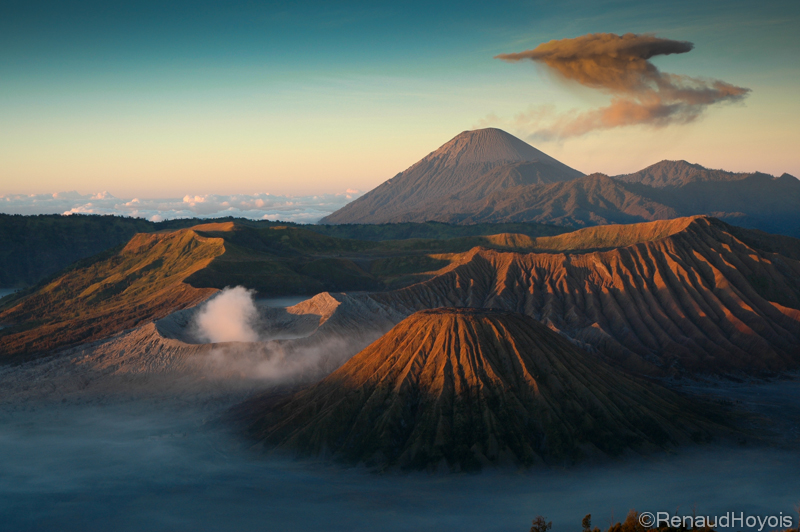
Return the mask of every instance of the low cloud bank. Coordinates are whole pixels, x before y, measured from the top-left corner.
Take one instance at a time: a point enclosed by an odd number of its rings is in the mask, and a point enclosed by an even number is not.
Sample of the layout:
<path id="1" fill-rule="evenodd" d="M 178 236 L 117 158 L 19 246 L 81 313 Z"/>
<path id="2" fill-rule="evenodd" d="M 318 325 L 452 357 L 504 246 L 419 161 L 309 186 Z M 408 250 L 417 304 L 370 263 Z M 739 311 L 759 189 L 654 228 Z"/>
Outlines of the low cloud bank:
<path id="1" fill-rule="evenodd" d="M 187 195 L 182 198 L 144 199 L 127 199 L 117 198 L 107 192 L 92 194 L 80 194 L 76 192 L 63 192 L 52 194 L 22 194 L 0 195 L 0 212 L 10 214 L 88 214 L 117 215 L 143 218 L 154 221 L 182 218 L 212 218 L 232 216 L 253 219 L 279 220 L 303 223 L 314 223 L 360 196 L 360 191 L 349 189 L 345 193 L 308 196 L 283 196 L 264 193 L 259 194 L 217 195 Z"/>

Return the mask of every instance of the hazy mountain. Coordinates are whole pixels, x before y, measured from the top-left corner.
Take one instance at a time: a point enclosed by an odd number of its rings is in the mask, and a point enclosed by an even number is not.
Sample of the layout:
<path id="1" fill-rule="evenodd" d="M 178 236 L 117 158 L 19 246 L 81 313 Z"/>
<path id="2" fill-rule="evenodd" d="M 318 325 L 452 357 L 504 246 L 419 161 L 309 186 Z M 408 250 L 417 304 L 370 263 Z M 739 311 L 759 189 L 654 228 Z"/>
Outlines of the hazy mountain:
<path id="1" fill-rule="evenodd" d="M 651 220 L 675 218 L 680 216 L 676 210 L 630 190 L 621 183 L 602 174 L 594 174 L 568 181 L 546 185 L 521 186 L 498 191 L 475 203 L 472 211 L 439 215 L 449 222 L 460 223 L 492 222 L 499 223 L 518 222 L 524 220 L 576 227 L 619 223 L 624 224 Z M 449 205 L 440 210 L 446 214 Z"/>
<path id="2" fill-rule="evenodd" d="M 788 174 L 776 177 L 761 173 L 751 174 L 729 174 L 732 179 L 715 181 L 698 179 L 678 185 L 656 188 L 636 183 L 626 183 L 625 187 L 632 192 L 647 198 L 654 202 L 669 206 L 682 215 L 705 214 L 728 220 L 735 225 L 763 230 L 768 232 L 800 237 L 800 180 Z"/>
<path id="3" fill-rule="evenodd" d="M 729 172 L 722 170 L 712 170 L 697 164 L 693 164 L 683 160 L 675 161 L 664 160 L 635 173 L 615 176 L 617 180 L 630 183 L 637 183 L 657 188 L 675 188 L 696 182 L 718 182 L 739 181 L 755 174 Z"/>
<path id="4" fill-rule="evenodd" d="M 499 130 L 491 129 L 463 133 L 409 169 L 321 221 L 334 224 L 438 221 L 463 224 L 532 222 L 578 227 L 611 223 L 632 223 L 696 215 L 708 215 L 730 220 L 741 226 L 800 237 L 800 181 L 786 173 L 778 178 L 761 173 L 736 173 L 710 169 L 683 161 L 663 161 L 635 173 L 613 177 L 596 174 L 585 176 L 555 161 L 518 139 Z M 538 157 L 536 162 L 525 161 L 525 157 Z"/>
<path id="5" fill-rule="evenodd" d="M 571 461 L 590 456 L 617 455 L 629 449 L 650 449 L 705 436 L 713 425 L 690 411 L 687 401 L 660 387 L 625 376 L 536 321 L 522 314 L 474 309 L 441 308 L 414 313 L 321 382 L 293 396 L 268 406 L 265 413 L 256 405 L 257 419 L 250 433 L 264 443 L 304 455 L 325 455 L 347 462 L 382 468 L 475 470 L 490 464 L 533 464 Z"/>
<path id="6" fill-rule="evenodd" d="M 390 221 L 412 221 L 432 219 L 416 213 L 434 213 L 443 204 L 450 202 L 470 202 L 507 187 L 569 180 L 584 175 L 500 129 L 489 128 L 463 132 L 406 170 L 336 212 L 321 220 L 322 224 L 343 223 L 378 223 Z"/>

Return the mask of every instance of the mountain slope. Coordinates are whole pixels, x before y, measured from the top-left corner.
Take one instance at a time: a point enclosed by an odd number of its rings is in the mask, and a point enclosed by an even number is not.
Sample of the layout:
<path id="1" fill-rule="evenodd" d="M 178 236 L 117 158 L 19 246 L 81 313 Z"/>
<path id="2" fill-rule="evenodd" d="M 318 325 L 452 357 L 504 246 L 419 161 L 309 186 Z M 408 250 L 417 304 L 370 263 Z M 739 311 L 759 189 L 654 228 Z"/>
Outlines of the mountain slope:
<path id="1" fill-rule="evenodd" d="M 559 236 L 534 239 L 532 246 L 552 250 L 548 253 L 519 253 L 494 251 L 477 248 L 459 258 L 433 278 L 406 288 L 370 296 L 408 315 L 417 310 L 444 306 L 496 308 L 525 313 L 597 351 L 630 371 L 657 375 L 740 372 L 757 373 L 781 371 L 799 367 L 800 357 L 800 241 L 736 228 L 711 218 L 697 217 L 644 224 L 590 228 Z M 604 251 L 577 252 L 611 246 L 621 246 Z"/>
<path id="2" fill-rule="evenodd" d="M 0 314 L 0 321 L 5 327 L 0 330 L 0 355 L 5 360 L 41 354 L 57 348 L 100 339 L 197 303 L 226 286 L 240 285 L 275 295 L 294 294 L 312 291 L 381 288 L 381 283 L 351 261 L 336 256 L 344 252 L 359 252 L 375 247 L 378 243 L 336 239 L 296 228 L 274 226 L 258 229 L 227 222 L 201 225 L 172 232 L 136 234 L 126 245 L 81 262 L 37 286 L 4 299 Z"/>
<path id="3" fill-rule="evenodd" d="M 516 463 L 528 466 L 544 462 L 564 462 L 598 454 L 617 455 L 628 449 L 649 449 L 704 436 L 713 424 L 691 413 L 686 401 L 658 386 L 642 383 L 618 373 L 535 320 L 519 314 L 473 309 L 443 309 L 420 311 L 405 320 L 316 385 L 268 407 L 265 412 L 256 406 L 258 420 L 251 426 L 251 434 L 262 442 L 305 455 L 325 454 L 344 461 L 376 467 L 476 469 L 492 463 Z"/>
<path id="4" fill-rule="evenodd" d="M 470 206 L 468 211 L 438 217 L 447 221 L 461 223 L 494 222 L 545 221 L 556 225 L 579 227 L 620 223 L 634 223 L 644 221 L 675 218 L 679 216 L 676 210 L 631 191 L 622 184 L 602 174 L 595 174 L 565 182 L 543 185 L 521 186 L 497 192 Z M 448 213 L 448 206 L 443 206 L 441 212 Z"/>
<path id="5" fill-rule="evenodd" d="M 101 339 L 194 304 L 227 286 L 243 286 L 263 296 L 310 295 L 326 291 L 354 291 L 381 290 L 391 286 L 404 286 L 432 276 L 432 272 L 450 264 L 450 257 L 479 245 L 503 249 L 530 245 L 531 239 L 523 235 L 475 236 L 444 240 L 418 239 L 391 241 L 363 241 L 330 237 L 301 227 L 226 222 L 203 224 L 177 231 L 135 235 L 126 245 L 78 263 L 34 287 L 5 298 L 0 303 L 0 361 L 21 360 L 74 344 Z M 537 226 L 527 227 L 538 233 Z M 559 231 L 544 231 L 551 235 Z"/>
<path id="6" fill-rule="evenodd" d="M 582 174 L 499 129 L 490 128 L 463 132 L 403 172 L 336 212 L 321 220 L 322 224 L 351 223 L 378 223 L 390 221 L 413 221 L 418 218 L 408 217 L 409 212 L 436 208 L 439 199 L 451 198 L 455 201 L 472 201 L 475 195 L 481 196 L 514 184 L 526 184 L 532 182 L 552 182 L 573 179 Z M 500 174 L 491 173 L 492 169 Z"/>
<path id="7" fill-rule="evenodd" d="M 740 226 L 800 237 L 800 180 L 786 174 L 776 177 L 760 173 L 737 173 L 710 169 L 683 161 L 662 161 L 635 173 L 613 177 L 597 174 L 584 176 L 496 128 L 463 133 L 407 170 L 321 221 L 330 224 L 424 222 L 435 221 L 461 224 L 533 222 L 578 227 L 616 223 L 633 223 L 697 215 L 708 215 L 730 220 Z"/>
<path id="8" fill-rule="evenodd" d="M 629 183 L 636 183 L 656 188 L 675 188 L 698 182 L 726 182 L 740 180 L 754 174 L 728 172 L 723 170 L 708 169 L 698 164 L 693 164 L 683 160 L 675 161 L 663 160 L 635 173 L 615 176 L 616 180 Z"/>
<path id="9" fill-rule="evenodd" d="M 45 352 L 56 347 L 99 339 L 136 325 L 146 320 L 162 317 L 174 310 L 190 306 L 208 297 L 214 290 L 193 287 L 184 282 L 189 276 L 208 265 L 216 257 L 224 253 L 223 239 L 204 237 L 195 230 L 180 230 L 172 233 L 137 234 L 124 247 L 76 264 L 73 268 L 38 286 L 27 295 L 21 294 L 0 312 L 0 322 L 10 326 L 0 329 L 0 354 L 5 359 Z"/>

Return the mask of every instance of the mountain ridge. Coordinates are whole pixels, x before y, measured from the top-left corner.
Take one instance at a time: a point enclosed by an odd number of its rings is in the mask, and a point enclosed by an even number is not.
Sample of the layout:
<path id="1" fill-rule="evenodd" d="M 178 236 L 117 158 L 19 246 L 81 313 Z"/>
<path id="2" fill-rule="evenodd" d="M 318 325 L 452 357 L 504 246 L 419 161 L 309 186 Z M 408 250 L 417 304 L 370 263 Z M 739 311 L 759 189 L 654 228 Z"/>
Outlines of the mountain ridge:
<path id="1" fill-rule="evenodd" d="M 539 151 L 513 136 L 515 149 L 511 157 L 508 146 L 486 139 L 500 136 L 499 130 L 478 130 L 463 133 L 411 167 L 320 221 L 327 224 L 424 222 L 433 221 L 459 224 L 532 222 L 577 227 L 617 223 L 634 223 L 696 215 L 706 215 L 733 220 L 737 225 L 800 237 L 800 181 L 787 173 L 777 177 L 758 172 L 740 173 L 709 169 L 684 161 L 661 161 L 631 174 L 612 176 L 597 173 L 586 176 L 567 167 L 558 167 L 549 156 L 533 162 L 507 160 L 513 158 L 535 157 Z M 463 146 L 483 142 L 482 146 L 473 146 L 468 165 L 430 163 L 440 159 L 450 161 L 450 149 L 459 153 Z"/>
<path id="2" fill-rule="evenodd" d="M 535 318 L 634 373 L 654 375 L 708 374 L 772 374 L 798 367 L 800 359 L 800 262 L 795 258 L 800 251 L 800 240 L 782 237 L 777 239 L 731 226 L 706 216 L 687 219 L 622 226 L 590 228 L 549 238 L 546 247 L 563 249 L 529 253 L 475 248 L 439 271 L 435 277 L 402 289 L 370 296 L 409 315 L 417 310 L 442 306 L 495 308 L 521 312 Z M 592 250 L 598 236 L 593 231 L 604 231 L 611 235 L 628 227 L 638 228 L 640 239 L 617 239 L 618 248 Z M 766 243 L 773 242 L 771 250 L 761 249 Z M 569 252 L 579 244 L 585 251 Z"/>

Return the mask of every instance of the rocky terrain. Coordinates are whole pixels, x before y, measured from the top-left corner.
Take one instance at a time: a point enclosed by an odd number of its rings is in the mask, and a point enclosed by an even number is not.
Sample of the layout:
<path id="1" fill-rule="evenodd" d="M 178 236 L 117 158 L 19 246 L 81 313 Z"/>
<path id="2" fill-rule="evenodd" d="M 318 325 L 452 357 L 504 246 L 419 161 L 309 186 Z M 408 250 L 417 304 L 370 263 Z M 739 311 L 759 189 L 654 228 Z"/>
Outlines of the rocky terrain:
<path id="1" fill-rule="evenodd" d="M 18 294 L 0 317 L 12 326 L 2 330 L 3 350 L 13 360 L 23 360 L 31 354 L 100 339 L 163 318 L 157 329 L 166 337 L 192 343 L 188 317 L 181 318 L 180 308 L 191 307 L 226 286 L 237 284 L 252 289 L 280 283 L 289 286 L 314 274 L 303 265 L 325 263 L 316 281 L 321 286 L 336 274 L 339 282 L 370 281 L 407 275 L 412 285 L 394 290 L 373 292 L 324 292 L 290 310 L 262 309 L 258 336 L 276 341 L 291 340 L 304 345 L 316 330 L 342 338 L 342 351 L 332 359 L 341 362 L 401 320 L 419 310 L 442 307 L 481 307 L 523 312 L 632 373 L 662 376 L 753 373 L 766 376 L 798 367 L 800 360 L 800 242 L 794 239 L 738 228 L 711 218 L 695 217 L 639 224 L 592 227 L 556 236 L 532 238 L 522 235 L 499 235 L 448 240 L 379 243 L 339 240 L 293 229 L 238 230 L 234 225 L 197 227 L 177 232 L 138 236 L 120 253 L 64 274 L 30 294 Z M 430 253 L 436 247 L 456 250 L 449 253 Z M 346 265 L 338 274 L 335 265 Z"/>
<path id="2" fill-rule="evenodd" d="M 35 287 L 4 299 L 0 376 L 4 401 L 17 413 L 21 405 L 63 401 L 103 405 L 124 398 L 232 405 L 255 393 L 268 392 L 236 409 L 236 417 L 266 449 L 340 460 L 379 469 L 470 470 L 485 466 L 561 464 L 654 451 L 727 433 L 729 419 L 707 404 L 675 392 L 676 387 L 712 396 L 721 394 L 687 383 L 786 376 L 800 367 L 800 240 L 736 227 L 714 218 L 697 216 L 636 224 L 595 226 L 548 236 L 505 233 L 454 238 L 386 241 L 341 239 L 290 226 L 255 227 L 228 222 L 133 236 L 126 246 L 78 264 Z M 257 297 L 285 293 L 296 285 L 318 293 L 292 306 L 274 308 Z M 202 317 L 219 306 L 209 323 L 231 325 L 232 329 L 216 341 Z"/>
<path id="3" fill-rule="evenodd" d="M 252 436 L 268 445 L 306 455 L 321 455 L 372 467 L 429 468 L 468 470 L 499 463 L 530 465 L 574 460 L 599 455 L 618 455 L 629 449 L 645 450 L 691 440 L 702 441 L 719 427 L 709 420 L 712 410 L 706 406 L 703 416 L 688 401 L 656 385 L 628 378 L 536 321 L 521 314 L 491 310 L 445 308 L 416 312 L 316 385 L 264 407 L 254 402 L 257 419 L 250 428 Z"/>
<path id="4" fill-rule="evenodd" d="M 371 323 L 376 311 L 361 312 L 359 308 L 383 308 L 384 312 L 379 331 L 388 323 L 420 310 L 442 307 L 474 307 L 523 312 L 630 373 L 664 377 L 719 375 L 768 377 L 800 367 L 800 240 L 737 228 L 711 218 L 695 217 L 630 225 L 592 227 L 553 237 L 514 238 L 514 245 L 534 252 L 492 250 L 478 247 L 466 253 L 451 255 L 450 263 L 428 279 L 402 289 L 376 293 L 320 295 L 316 298 L 336 297 L 337 311 L 354 317 L 355 328 Z M 495 237 L 509 244 L 509 237 Z"/>
<path id="5" fill-rule="evenodd" d="M 406 312 L 443 306 L 496 308 L 525 313 L 598 352 L 632 372 L 662 375 L 717 373 L 774 373 L 797 367 L 800 362 L 800 241 L 735 228 L 714 219 L 701 217 L 634 225 L 593 228 L 535 241 L 553 250 L 549 253 L 519 253 L 474 249 L 433 278 L 408 288 L 370 296 L 386 305 Z M 586 252 L 568 251 L 591 246 L 601 250 Z"/>

